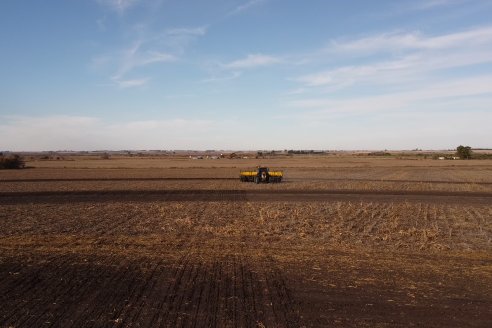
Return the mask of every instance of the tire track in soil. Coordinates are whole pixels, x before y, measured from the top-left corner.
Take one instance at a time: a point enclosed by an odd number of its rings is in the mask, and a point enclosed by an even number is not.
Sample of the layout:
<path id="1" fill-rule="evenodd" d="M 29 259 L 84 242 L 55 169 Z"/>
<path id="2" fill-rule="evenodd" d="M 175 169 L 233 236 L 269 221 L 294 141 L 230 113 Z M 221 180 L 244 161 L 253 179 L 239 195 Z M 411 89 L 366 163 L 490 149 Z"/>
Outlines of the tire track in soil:
<path id="1" fill-rule="evenodd" d="M 52 258 L 45 259 L 43 264 L 32 272 L 26 273 L 30 264 L 22 265 L 23 273 L 19 272 L 23 277 L 19 280 L 14 279 L 10 285 L 11 288 L 6 291 L 3 291 L 1 300 L 4 307 L 1 308 L 2 312 L 0 324 L 2 326 L 8 326 L 15 323 L 25 317 L 22 313 L 18 313 L 24 310 L 24 305 L 33 300 L 26 300 L 22 297 L 28 292 L 36 291 L 39 287 L 40 283 L 43 282 L 42 276 L 48 266 L 55 256 L 50 257 Z"/>
<path id="2" fill-rule="evenodd" d="M 133 290 L 138 290 L 136 298 L 134 301 L 130 300 L 125 308 L 123 308 L 117 316 L 113 316 L 112 321 L 114 322 L 114 326 L 118 326 L 118 320 L 119 318 L 124 325 L 132 325 L 132 323 L 137 322 L 141 314 L 143 309 L 146 307 L 147 303 L 148 296 L 153 289 L 156 282 L 155 276 L 157 272 L 161 270 L 162 266 L 162 260 L 158 260 L 151 271 L 150 277 L 146 279 L 140 279 L 141 283 L 139 286 L 135 286 Z"/>
<path id="3" fill-rule="evenodd" d="M 28 183 L 37 182 L 106 182 L 121 181 L 125 182 L 134 181 L 186 181 L 205 180 L 203 181 L 212 180 L 233 180 L 238 181 L 238 178 L 234 177 L 160 177 L 158 178 L 61 178 L 45 179 L 41 178 L 25 179 L 0 179 L 0 183 L 9 183 L 24 182 Z"/>
<path id="4" fill-rule="evenodd" d="M 182 263 L 187 256 L 187 254 L 179 259 L 173 272 L 169 264 L 161 263 L 148 284 L 149 288 L 146 292 L 145 301 L 145 305 L 142 309 L 138 311 L 138 316 L 135 317 L 134 322 L 140 322 L 142 327 L 159 327 L 162 319 L 159 315 L 163 310 L 166 299 L 168 297 L 171 286 L 171 278 L 176 276 L 179 270 L 179 264 Z M 169 276 L 169 271 L 173 273 Z"/>
<path id="5" fill-rule="evenodd" d="M 64 281 L 54 288 L 54 292 L 50 293 L 45 290 L 46 297 L 51 296 L 45 302 L 50 305 L 45 308 L 40 316 L 32 322 L 26 321 L 28 322 L 21 323 L 21 325 L 32 327 L 49 326 L 53 326 L 55 322 L 59 320 L 59 317 L 63 314 L 60 310 L 64 307 L 62 304 L 67 296 L 72 295 L 71 293 L 87 281 L 86 277 L 82 278 L 82 281 L 78 283 L 76 281 L 78 277 L 76 271 L 72 266 L 65 273 L 61 275 L 60 281 Z"/>
<path id="6" fill-rule="evenodd" d="M 139 308 L 134 315 L 132 321 L 136 322 L 140 322 L 144 319 L 150 318 L 154 319 L 155 312 L 146 311 L 151 304 L 158 304 L 151 301 L 153 300 L 152 295 L 161 295 L 155 292 L 155 288 L 159 286 L 161 281 L 165 279 L 161 279 L 162 275 L 167 273 L 167 267 L 162 262 L 156 266 L 156 270 L 152 274 L 150 281 L 146 285 L 146 289 L 142 294 L 141 308 Z M 155 306 L 152 306 L 152 309 L 155 310 Z M 157 298 L 158 300 L 161 298 Z"/>
<path id="7" fill-rule="evenodd" d="M 150 326 L 169 327 L 224 327 L 256 327 L 259 323 L 276 327 L 287 327 L 293 322 L 297 322 L 289 295 L 286 291 L 287 288 L 279 270 L 274 275 L 274 283 L 267 285 L 269 272 L 262 270 L 261 276 L 254 275 L 250 265 L 245 265 L 241 257 L 235 255 L 210 263 L 203 263 L 199 260 L 193 260 L 186 256 L 175 265 L 177 269 L 168 285 L 162 305 L 155 314 L 156 318 L 152 319 Z M 272 310 L 271 302 L 279 303 L 280 315 L 275 316 Z M 258 303 L 255 295 L 261 295 L 263 302 Z M 132 322 L 140 322 L 138 317 Z M 141 316 L 146 317 L 145 311 Z"/>
<path id="8" fill-rule="evenodd" d="M 199 288 L 197 298 L 198 298 L 197 303 L 193 312 L 194 312 L 189 326 L 194 328 L 197 327 L 197 322 L 202 322 L 199 318 L 200 311 L 203 301 L 203 296 L 207 294 L 209 284 L 207 284 L 207 278 L 209 278 L 209 274 L 202 274 L 201 276 L 200 274 Z"/>
<path id="9" fill-rule="evenodd" d="M 151 181 L 205 181 L 228 180 L 238 181 L 238 177 L 165 177 L 147 178 L 143 177 L 141 178 L 48 178 L 16 179 L 0 179 L 0 183 L 15 183 L 19 182 L 23 183 L 48 182 L 112 182 Z M 492 182 L 488 181 L 460 181 L 438 180 L 422 180 L 400 179 L 376 179 L 354 178 L 329 178 L 317 177 L 313 178 L 293 177 L 282 180 L 285 182 L 302 182 L 307 181 L 311 182 L 324 181 L 329 181 L 368 182 L 388 182 L 411 183 L 455 184 L 460 185 L 472 184 L 479 185 L 492 185 Z"/>
<path id="10" fill-rule="evenodd" d="M 75 327 L 87 327 L 101 324 L 99 320 L 103 319 L 103 314 L 107 307 L 112 305 L 112 301 L 115 299 L 116 295 L 115 291 L 119 291 L 120 282 L 124 280 L 127 273 L 128 269 L 120 266 L 120 270 L 113 271 L 109 269 L 112 262 L 108 261 L 107 270 L 103 270 L 104 278 L 99 286 L 96 290 L 92 290 L 92 292 L 88 299 L 85 299 L 84 306 L 79 310 L 79 314 L 74 317 L 76 318 L 71 320 L 71 325 Z"/>
<path id="11" fill-rule="evenodd" d="M 112 191 L 59 191 L 37 192 L 0 192 L 0 204 L 33 204 L 37 203 L 50 204 L 58 204 L 78 202 L 90 202 L 94 203 L 117 202 L 188 201 L 246 201 L 250 202 L 261 201 L 374 201 L 383 202 L 406 201 L 425 203 L 467 203 L 490 204 L 492 197 L 492 192 L 461 192 L 439 191 L 417 191 L 397 190 L 393 191 L 367 190 L 143 190 L 139 191 L 133 190 L 116 190 Z"/>
<path id="12" fill-rule="evenodd" d="M 122 278 L 118 280 L 114 285 L 114 287 L 104 288 L 103 295 L 106 294 L 103 299 L 108 300 L 104 303 L 108 305 L 107 307 L 103 306 L 99 307 L 100 311 L 95 314 L 92 318 L 95 318 L 92 327 L 99 327 L 102 325 L 106 326 L 116 322 L 111 320 L 124 306 L 126 299 L 131 297 L 135 289 L 135 280 L 139 279 L 135 276 L 141 274 L 138 271 L 138 264 L 135 268 L 132 264 L 122 270 Z"/>
<path id="13" fill-rule="evenodd" d="M 17 289 L 19 284 L 18 283 L 17 277 L 26 277 L 22 273 L 25 264 L 20 262 L 14 263 L 8 262 L 7 263 L 5 259 L 1 259 L 0 264 L 0 289 L 3 293 L 0 294 L 0 304 L 5 304 L 3 301 L 7 294 L 9 294 L 13 289 Z"/>
<path id="14" fill-rule="evenodd" d="M 200 265 L 191 264 L 186 267 L 180 285 L 178 285 L 179 291 L 177 294 L 177 297 L 173 303 L 170 312 L 171 314 L 170 327 L 185 327 L 187 312 L 187 306 L 191 301 L 191 296 L 193 293 L 194 282 L 198 274 Z"/>
<path id="15" fill-rule="evenodd" d="M 54 295 L 58 295 L 59 287 L 65 284 L 64 279 L 51 279 L 59 277 L 52 277 L 52 269 L 56 262 L 52 260 L 47 262 L 37 270 L 32 273 L 26 274 L 28 276 L 27 283 L 17 282 L 17 286 L 22 286 L 23 288 L 19 290 L 15 288 L 11 291 L 22 298 L 16 302 L 12 303 L 7 302 L 2 304 L 11 304 L 10 313 L 4 316 L 5 322 L 11 322 L 16 326 L 20 326 L 33 327 L 34 325 L 29 321 L 40 319 L 48 312 L 53 300 L 48 301 L 46 298 Z M 70 276 L 68 273 L 71 269 L 68 264 L 72 261 L 72 257 L 65 257 L 60 265 L 64 268 L 60 276 L 63 277 Z M 44 309 L 37 309 L 40 305 L 42 299 L 49 306 Z M 29 313 L 37 311 L 41 312 L 35 317 Z M 50 284 L 51 281 L 58 281 L 54 284 Z M 14 296 L 5 292 L 5 295 Z M 29 298 L 24 296 L 29 295 Z"/>
<path id="16" fill-rule="evenodd" d="M 87 283 L 83 285 L 83 287 L 76 291 L 76 295 L 72 298 L 72 302 L 63 307 L 63 311 L 58 322 L 55 324 L 58 326 L 75 326 L 76 323 L 81 324 L 87 321 L 85 314 L 90 311 L 90 306 L 96 304 L 101 286 L 105 286 L 110 277 L 103 269 L 102 273 L 99 265 L 94 265 L 87 268 L 87 271 L 77 272 L 77 276 L 83 274 L 87 276 Z M 83 268 L 79 268 L 79 270 L 83 270 Z"/>
<path id="17" fill-rule="evenodd" d="M 124 320 L 122 314 L 132 306 L 139 301 L 145 286 L 150 279 L 151 278 L 142 277 L 141 273 L 131 270 L 130 269 L 129 283 L 126 283 L 128 294 L 121 297 L 122 301 L 116 302 L 117 306 L 113 307 L 113 311 L 109 313 L 111 315 L 106 320 L 111 326 L 117 325 L 124 322 L 126 326 L 132 322 Z"/>
<path id="18" fill-rule="evenodd" d="M 180 286 L 187 267 L 189 263 L 190 259 L 190 254 L 186 253 L 180 260 L 177 265 L 173 275 L 164 295 L 163 296 L 163 300 L 153 318 L 150 325 L 152 327 L 161 327 L 167 323 L 162 321 L 169 317 L 170 311 L 172 307 Z"/>
<path id="19" fill-rule="evenodd" d="M 294 310 L 295 306 L 287 287 L 286 283 L 283 276 L 278 268 L 273 268 L 268 274 L 267 278 L 267 282 L 272 295 L 272 303 L 275 310 L 276 315 L 281 317 L 280 321 L 286 323 L 286 327 L 299 327 L 299 318 Z"/>
<path id="20" fill-rule="evenodd" d="M 32 327 L 43 326 L 77 326 L 90 327 L 115 326 L 190 327 L 256 327 L 260 325 L 279 327 L 296 326 L 299 321 L 295 311 L 295 304 L 292 300 L 282 273 L 271 260 L 259 263 L 240 255 L 222 256 L 211 263 L 188 253 L 175 261 L 153 258 L 129 260 L 111 256 L 97 258 L 84 264 L 78 255 L 62 255 L 48 263 L 35 265 L 26 272 L 26 279 L 14 281 L 19 289 L 3 296 L 10 298 L 9 306 L 1 311 L 0 326 Z M 14 259 L 10 267 L 18 267 Z M 36 279 L 36 271 L 43 276 Z"/>
<path id="21" fill-rule="evenodd" d="M 244 326 L 249 327 L 253 326 L 253 321 L 255 317 L 253 311 L 254 307 L 252 303 L 252 296 L 247 291 L 248 281 L 246 281 L 246 277 L 244 273 L 244 263 L 241 257 L 240 259 L 239 268 L 239 276 L 242 283 L 240 285 L 241 287 L 239 291 L 240 299 L 242 303 L 241 306 L 246 310 L 242 312 L 244 319 Z"/>
<path id="22" fill-rule="evenodd" d="M 311 182 L 324 181 L 334 181 L 341 182 L 345 181 L 352 182 L 382 182 L 409 183 L 424 184 L 422 183 L 441 184 L 448 184 L 465 185 L 469 184 L 478 185 L 492 185 L 492 182 L 482 181 L 460 181 L 438 180 L 422 180 L 400 179 L 376 179 L 354 178 L 327 178 L 317 177 L 315 178 L 289 178 L 284 180 L 288 182 L 291 181 L 307 181 Z"/>
<path id="23" fill-rule="evenodd" d="M 70 305 L 75 311 L 76 309 L 77 300 L 80 300 L 85 293 L 85 291 L 94 286 L 94 282 L 90 276 L 83 276 L 78 283 L 59 293 L 55 293 L 55 297 L 53 300 L 57 307 L 51 307 L 47 309 L 45 313 L 49 311 L 52 311 L 50 318 L 49 326 L 54 326 L 59 325 L 59 321 L 61 321 L 65 313 L 71 313 L 68 308 Z M 80 278 L 80 267 L 74 267 L 71 265 L 72 267 L 67 279 L 65 281 L 69 280 L 65 285 L 70 285 L 71 282 Z M 41 316 L 38 320 L 32 323 L 26 323 L 25 327 L 35 327 L 46 326 L 47 324 L 46 320 Z M 67 296 L 71 299 L 72 303 L 65 304 Z"/>
<path id="24" fill-rule="evenodd" d="M 86 275 L 82 276 L 78 270 L 81 268 L 77 268 L 73 274 L 75 278 L 73 279 L 80 279 L 80 280 L 77 286 L 73 286 L 70 290 L 66 295 L 69 295 L 69 300 L 64 299 L 59 296 L 57 297 L 56 302 L 60 306 L 57 308 L 59 312 L 54 314 L 52 319 L 52 324 L 49 326 L 67 326 L 68 323 L 60 325 L 60 322 L 68 321 L 67 318 L 67 313 L 71 320 L 73 318 L 72 313 L 76 312 L 79 306 L 77 302 L 84 299 L 85 295 L 87 295 L 97 282 L 94 278 L 94 274 L 90 275 Z"/>

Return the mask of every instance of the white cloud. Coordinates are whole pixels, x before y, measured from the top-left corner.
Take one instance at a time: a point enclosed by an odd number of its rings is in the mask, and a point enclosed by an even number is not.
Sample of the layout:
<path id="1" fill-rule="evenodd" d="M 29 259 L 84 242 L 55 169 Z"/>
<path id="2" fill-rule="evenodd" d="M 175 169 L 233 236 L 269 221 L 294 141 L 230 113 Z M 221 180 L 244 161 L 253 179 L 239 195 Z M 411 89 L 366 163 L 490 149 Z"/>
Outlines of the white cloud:
<path id="1" fill-rule="evenodd" d="M 201 36 L 205 35 L 207 31 L 207 27 L 205 26 L 201 26 L 203 27 L 183 28 L 174 28 L 166 30 L 166 34 L 168 35 L 181 36 Z"/>
<path id="2" fill-rule="evenodd" d="M 265 0 L 250 0 L 238 6 L 227 14 L 230 15 L 235 15 L 247 10 L 251 8 L 252 7 L 259 5 L 267 1 Z"/>
<path id="3" fill-rule="evenodd" d="M 352 120 L 346 124 L 340 124 L 336 116 L 321 115 L 314 117 L 307 115 L 303 118 L 298 118 L 299 126 L 305 125 L 310 127 L 314 134 L 318 132 L 323 143 L 320 148 L 341 149 L 413 149 L 417 147 L 425 149 L 452 149 L 461 144 L 470 145 L 474 147 L 488 148 L 492 139 L 492 131 L 487 127 L 492 119 L 492 113 L 487 112 L 473 111 L 464 112 L 460 111 L 449 112 L 443 111 L 430 112 L 425 110 L 418 111 L 387 113 L 383 115 L 372 115 L 362 120 Z M 326 129 L 331 132 L 323 133 Z M 326 139 L 327 134 L 331 137 Z M 469 129 L 463 127 L 474 127 Z M 303 141 L 306 147 L 307 142 Z"/>
<path id="4" fill-rule="evenodd" d="M 141 67 L 159 63 L 167 63 L 177 61 L 177 57 L 169 53 L 151 50 L 146 50 L 142 49 L 142 42 L 138 40 L 135 44 L 128 48 L 112 55 L 108 54 L 99 56 L 93 58 L 90 66 L 94 69 L 99 70 L 105 67 L 113 67 L 114 72 L 110 78 L 113 83 L 118 86 L 124 88 L 141 86 L 146 84 L 150 81 L 148 78 L 134 79 L 129 79 L 124 77 L 129 73 Z"/>
<path id="5" fill-rule="evenodd" d="M 96 20 L 97 27 L 102 31 L 106 31 L 107 27 L 106 26 L 106 18 L 105 16 Z"/>
<path id="6" fill-rule="evenodd" d="M 332 142 L 344 148 L 392 148 L 425 147 L 430 148 L 455 147 L 454 143 L 465 143 L 485 147 L 492 136 L 489 128 L 492 104 L 492 72 L 489 67 L 492 62 L 492 25 L 457 32 L 431 36 L 416 32 L 385 33 L 352 40 L 337 40 L 321 52 L 310 57 L 311 63 L 326 68 L 299 76 L 294 81 L 299 82 L 300 94 L 288 94 L 287 108 L 282 115 L 284 120 L 294 120 L 318 133 L 319 137 L 328 135 L 327 130 L 331 131 Z M 471 130 L 462 130 L 460 126 L 474 126 Z"/>
<path id="7" fill-rule="evenodd" d="M 208 26 L 199 26 L 197 27 L 179 27 L 169 28 L 160 33 L 157 33 L 148 37 L 143 43 L 153 44 L 166 50 L 178 55 L 183 54 L 192 42 L 198 38 L 207 35 Z"/>
<path id="8" fill-rule="evenodd" d="M 323 87 L 330 92 L 351 87 L 356 84 L 362 84 L 369 87 L 386 86 L 405 88 L 413 88 L 413 83 L 438 79 L 440 74 L 451 73 L 458 68 L 482 64 L 492 63 L 492 27 L 482 27 L 476 29 L 430 37 L 415 33 L 383 34 L 345 42 L 335 41 L 330 49 L 330 60 L 334 62 L 345 59 L 348 55 L 354 57 L 362 57 L 355 64 L 338 66 L 303 75 L 293 80 L 302 83 L 304 87 L 317 88 Z M 378 56 L 371 56 L 377 52 Z M 333 62 L 327 65 L 333 66 Z"/>
<path id="9" fill-rule="evenodd" d="M 125 79 L 127 80 L 115 78 L 114 77 L 113 81 L 118 87 L 123 88 L 140 87 L 145 85 L 149 82 L 149 78 L 133 79 Z"/>
<path id="10" fill-rule="evenodd" d="M 70 149 L 72 144 L 76 144 L 80 143 L 83 136 L 83 131 L 98 130 L 100 124 L 98 119 L 90 117 L 68 116 L 52 116 L 48 117 L 3 117 L 0 126 L 0 148 L 10 150 L 44 150 L 55 149 Z"/>
<path id="11" fill-rule="evenodd" d="M 302 76 L 295 80 L 309 87 L 318 87 L 322 86 L 337 87 L 347 87 L 357 83 L 363 83 L 371 85 L 391 84 L 396 85 L 401 85 L 408 80 L 417 80 L 434 71 L 439 71 L 453 69 L 455 68 L 492 62 L 492 47 L 489 49 L 484 49 L 466 48 L 455 52 L 435 53 L 422 53 L 411 55 L 398 59 L 360 65 L 344 66 L 329 70 Z"/>
<path id="12" fill-rule="evenodd" d="M 118 68 L 112 79 L 120 79 L 127 73 L 138 67 L 145 66 L 150 64 L 170 62 L 176 61 L 177 59 L 174 55 L 163 52 L 156 51 L 150 50 L 142 50 L 142 42 L 138 40 L 134 45 L 120 53 L 119 58 Z"/>
<path id="13" fill-rule="evenodd" d="M 408 5 L 403 5 L 401 9 L 403 10 L 400 10 L 404 12 L 413 11 L 421 11 L 450 6 L 461 4 L 468 2 L 470 1 L 468 0 L 427 0 L 423 1 L 419 1 L 421 2 L 414 1 L 412 2 Z"/>
<path id="14" fill-rule="evenodd" d="M 401 109 L 409 109 L 421 107 L 421 103 L 448 98 L 467 97 L 481 95 L 492 95 L 492 76 L 485 76 L 463 79 L 458 79 L 448 82 L 434 85 L 430 83 L 423 85 L 418 89 L 410 91 L 391 93 L 361 97 L 352 97 L 348 99 L 324 98 L 314 98 L 291 101 L 289 105 L 296 108 L 317 109 L 317 113 L 340 113 L 344 114 L 357 113 L 365 113 L 391 111 L 397 111 Z"/>
<path id="15" fill-rule="evenodd" d="M 190 42 L 197 37 L 205 35 L 208 27 L 198 27 L 172 28 L 158 34 L 149 35 L 141 25 L 138 30 L 141 35 L 131 45 L 124 49 L 100 55 L 93 57 L 90 66 L 94 69 L 99 70 L 108 69 L 113 70 L 111 79 L 119 85 L 123 87 L 142 85 L 149 81 L 146 80 L 130 80 L 126 78 L 126 75 L 144 66 L 160 63 L 168 63 L 177 61 Z"/>
<path id="16" fill-rule="evenodd" d="M 177 58 L 173 55 L 167 53 L 155 51 L 147 51 L 142 54 L 140 61 L 137 61 L 138 66 L 142 66 L 154 63 L 165 62 L 169 62 L 177 60 Z"/>
<path id="17" fill-rule="evenodd" d="M 328 52 L 333 52 L 348 53 L 354 55 L 366 55 L 370 53 L 379 53 L 384 52 L 388 53 L 405 50 L 441 50 L 453 48 L 461 48 L 469 46 L 488 45 L 492 42 L 492 26 L 488 26 L 460 32 L 447 34 L 439 36 L 425 36 L 418 32 L 406 33 L 387 33 L 358 39 L 349 41 L 334 40 L 326 50 Z"/>
<path id="18" fill-rule="evenodd" d="M 63 116 L 29 117 L 0 117 L 0 150 L 21 151 L 61 150 L 146 149 L 296 149 L 411 149 L 416 147 L 430 149 L 455 147 L 459 144 L 467 144 L 477 147 L 489 147 L 492 139 L 492 131 L 489 127 L 492 116 L 491 111 L 478 111 L 430 112 L 423 108 L 415 111 L 386 113 L 382 115 L 369 115 L 363 120 L 353 120 L 342 125 L 335 115 L 306 113 L 289 119 L 282 118 L 283 125 L 275 125 L 265 129 L 250 121 L 238 120 L 227 120 L 179 119 L 126 121 L 116 123 L 93 117 Z M 278 138 L 268 138 L 273 132 Z M 463 125 L 473 129 L 462 129 Z"/>
<path id="19" fill-rule="evenodd" d="M 138 3 L 141 0 L 97 0 L 99 4 L 100 4 L 120 13 L 120 14 L 124 12 L 125 10 Z"/>
<path id="20" fill-rule="evenodd" d="M 110 149 L 174 149 L 205 148 L 204 136 L 212 135 L 220 125 L 225 127 L 227 123 L 196 119 L 190 120 L 185 119 L 151 120 L 131 121 L 116 123 L 93 117 L 63 116 L 49 116 L 45 117 L 4 117 L 0 124 L 0 149 L 17 151 L 40 150 L 79 150 Z"/>
<path id="21" fill-rule="evenodd" d="M 281 63 L 282 61 L 280 58 L 266 55 L 258 54 L 251 54 L 246 57 L 242 59 L 236 60 L 229 63 L 223 65 L 224 68 L 229 69 L 246 69 L 253 68 Z"/>
<path id="22" fill-rule="evenodd" d="M 207 33 L 207 26 L 195 27 L 184 27 L 168 29 L 156 34 L 148 32 L 145 24 L 141 24 L 133 27 L 139 36 L 131 45 L 125 48 L 102 54 L 93 57 L 90 64 L 91 68 L 97 71 L 110 72 L 110 79 L 121 87 L 139 86 L 147 83 L 149 79 L 130 79 L 126 76 L 137 71 L 142 67 L 155 64 L 176 62 L 182 57 L 185 50 L 191 41 Z"/>
<path id="23" fill-rule="evenodd" d="M 236 79 L 240 77 L 242 73 L 240 72 L 232 72 L 231 74 L 223 76 L 215 76 L 202 80 L 201 82 L 207 83 L 216 82 L 220 82 L 232 80 Z"/>

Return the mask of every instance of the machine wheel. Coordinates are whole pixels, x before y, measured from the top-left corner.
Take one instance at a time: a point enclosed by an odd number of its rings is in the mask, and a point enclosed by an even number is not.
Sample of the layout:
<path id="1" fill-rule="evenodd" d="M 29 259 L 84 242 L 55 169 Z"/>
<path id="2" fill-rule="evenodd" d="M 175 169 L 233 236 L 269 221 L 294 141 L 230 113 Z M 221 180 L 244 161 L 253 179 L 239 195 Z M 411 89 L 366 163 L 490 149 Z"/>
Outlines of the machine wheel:
<path id="1" fill-rule="evenodd" d="M 260 180 L 258 176 L 257 175 L 254 179 L 254 182 L 257 184 L 261 183 L 260 182 Z"/>

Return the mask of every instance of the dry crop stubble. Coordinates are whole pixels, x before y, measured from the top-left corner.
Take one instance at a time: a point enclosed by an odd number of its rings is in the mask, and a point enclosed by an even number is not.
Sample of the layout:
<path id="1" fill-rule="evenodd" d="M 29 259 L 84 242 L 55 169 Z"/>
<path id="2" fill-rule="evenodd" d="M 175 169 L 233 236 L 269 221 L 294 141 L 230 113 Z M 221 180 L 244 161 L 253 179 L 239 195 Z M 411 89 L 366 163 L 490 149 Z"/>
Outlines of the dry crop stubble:
<path id="1" fill-rule="evenodd" d="M 299 244 L 343 245 L 347 247 L 366 247 L 378 249 L 438 250 L 492 250 L 491 206 L 405 203 L 399 202 L 380 203 L 376 202 L 288 202 L 151 202 L 153 203 L 79 204 L 48 205 L 32 204 L 3 206 L 1 227 L 2 245 L 7 246 L 10 238 L 32 240 L 44 245 L 51 237 L 55 239 L 64 236 L 79 236 L 85 238 L 106 238 L 108 242 L 117 237 L 123 239 L 128 238 L 127 248 L 132 248 L 132 238 L 139 236 L 161 236 L 165 238 L 192 238 L 196 240 L 213 240 L 217 242 L 242 242 L 253 245 L 260 243 Z"/>
<path id="2" fill-rule="evenodd" d="M 69 180 L 51 181 L 0 182 L 0 192 L 24 191 L 117 190 L 124 192 L 166 189 L 190 190 L 189 200 L 183 201 L 163 192 L 160 199 L 123 200 L 117 197 L 67 198 L 46 197 L 47 203 L 36 201 L 36 195 L 23 201 L 19 198 L 0 204 L 0 303 L 0 326 L 39 326 L 47 323 L 57 326 L 248 326 L 412 326 L 486 326 L 492 319 L 491 297 L 492 205 L 484 201 L 471 203 L 468 191 L 490 191 L 490 163 L 434 163 L 425 167 L 430 162 L 360 159 L 348 160 L 294 161 L 285 164 L 288 177 L 285 184 L 271 185 L 242 184 L 235 180 L 213 180 L 214 176 L 236 179 L 238 162 L 226 168 L 185 168 L 190 164 L 183 160 L 180 168 L 164 169 L 177 163 L 152 161 L 163 169 L 36 169 L 12 173 L 10 179 L 60 178 Z M 466 192 L 445 202 L 442 198 L 425 196 L 409 201 L 404 194 L 397 199 L 382 195 L 375 198 L 315 199 L 270 201 L 262 199 L 283 191 L 300 189 L 308 192 L 335 188 L 369 190 L 437 190 Z M 218 196 L 207 201 L 198 201 L 201 190 L 213 190 Z M 239 198 L 227 197 L 226 190 L 239 191 Z M 171 180 L 188 175 L 198 180 Z M 269 193 L 246 194 L 242 191 L 265 191 Z M 0 179 L 8 180 L 9 175 L 0 171 Z M 72 181 L 89 176 L 93 180 Z M 379 179 L 397 179 L 401 181 L 375 181 Z M 116 163 L 108 160 L 107 167 Z"/>
<path id="3" fill-rule="evenodd" d="M 384 310 L 389 321 L 427 322 L 417 314 L 425 307 L 432 317 L 448 315 L 442 306 L 454 306 L 446 301 L 449 296 L 484 299 L 480 291 L 491 282 L 482 263 L 481 252 L 490 252 L 491 247 L 483 237 L 491 237 L 491 224 L 468 216 L 490 217 L 490 207 L 464 207 L 452 205 L 424 205 L 412 203 L 346 202 L 163 202 L 131 203 L 109 203 L 44 205 L 40 204 L 6 205 L 0 221 L 2 260 L 10 272 L 19 272 L 18 276 L 8 276 L 2 281 L 7 281 L 26 288 L 31 285 L 28 275 L 38 276 L 37 287 L 26 298 L 28 288 L 17 291 L 28 303 L 8 303 L 2 322 L 24 326 L 47 321 L 68 324 L 103 323 L 111 322 L 172 325 L 176 324 L 191 325 L 197 318 L 214 326 L 228 325 L 251 326 L 257 321 L 270 326 L 284 326 L 297 320 L 311 326 L 328 325 L 339 321 L 348 325 L 362 325 L 368 316 L 386 322 L 377 314 Z M 8 264 L 10 256 L 40 260 L 47 256 L 46 264 L 30 263 L 31 267 L 40 269 L 34 272 L 22 264 Z M 451 226 L 457 233 L 438 234 L 432 239 L 422 237 L 436 222 L 439 230 Z M 460 303 L 460 308 L 468 312 L 463 318 L 472 318 L 480 306 L 475 302 Z M 6 297 L 20 301 L 9 288 L 4 289 Z M 25 320 L 24 308 L 38 315 Z M 61 309 L 71 309 L 72 318 L 66 316 Z M 48 293 L 58 305 L 50 306 Z M 71 299 L 80 300 L 82 306 L 75 306 Z M 53 313 L 49 318 L 41 313 Z M 355 307 L 351 311 L 347 301 Z M 462 289 L 467 280 L 472 282 Z M 83 281 L 74 280 L 78 275 Z"/>
<path id="4" fill-rule="evenodd" d="M 137 191 L 156 190 L 252 190 L 268 190 L 273 192 L 279 190 L 305 191 L 318 190 L 343 190 L 384 191 L 417 191 L 485 192 L 492 193 L 492 184 L 462 183 L 440 183 L 384 181 L 380 182 L 350 181 L 323 181 L 313 182 L 287 180 L 281 184 L 261 185 L 246 183 L 240 183 L 235 180 L 212 180 L 160 181 L 65 181 L 30 182 L 0 182 L 0 193 L 19 192 L 33 192 L 84 191 L 112 191 L 133 190 Z"/>

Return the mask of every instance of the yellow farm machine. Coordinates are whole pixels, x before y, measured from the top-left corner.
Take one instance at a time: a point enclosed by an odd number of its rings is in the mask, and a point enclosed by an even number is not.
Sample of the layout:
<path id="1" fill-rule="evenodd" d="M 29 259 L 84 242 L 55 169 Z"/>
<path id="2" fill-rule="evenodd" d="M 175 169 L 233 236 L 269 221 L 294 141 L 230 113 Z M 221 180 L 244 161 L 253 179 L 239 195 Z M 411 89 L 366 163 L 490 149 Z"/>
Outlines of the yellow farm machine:
<path id="1" fill-rule="evenodd" d="M 268 168 L 259 166 L 254 170 L 240 171 L 240 182 L 253 182 L 258 184 L 261 183 L 278 183 L 282 181 L 283 175 L 283 171 L 272 171 Z"/>

